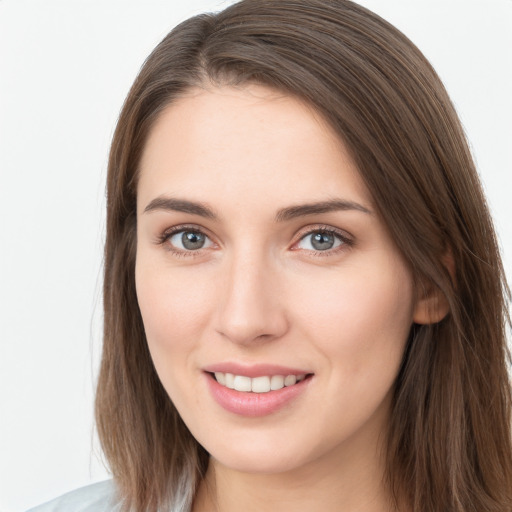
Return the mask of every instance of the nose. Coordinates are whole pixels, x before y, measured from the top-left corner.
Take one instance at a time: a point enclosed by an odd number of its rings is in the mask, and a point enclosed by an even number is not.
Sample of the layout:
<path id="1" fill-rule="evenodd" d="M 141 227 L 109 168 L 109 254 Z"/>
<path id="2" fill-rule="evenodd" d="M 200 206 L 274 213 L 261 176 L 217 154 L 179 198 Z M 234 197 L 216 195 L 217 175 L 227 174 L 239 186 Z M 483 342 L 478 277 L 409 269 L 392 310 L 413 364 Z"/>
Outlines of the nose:
<path id="1" fill-rule="evenodd" d="M 281 291 L 279 271 L 263 258 L 258 258 L 253 255 L 249 256 L 240 255 L 226 262 L 226 268 L 222 285 L 219 290 L 219 300 L 217 310 L 216 331 L 236 344 L 251 344 L 255 342 L 259 343 L 276 339 L 284 335 L 288 328 L 286 309 Z"/>

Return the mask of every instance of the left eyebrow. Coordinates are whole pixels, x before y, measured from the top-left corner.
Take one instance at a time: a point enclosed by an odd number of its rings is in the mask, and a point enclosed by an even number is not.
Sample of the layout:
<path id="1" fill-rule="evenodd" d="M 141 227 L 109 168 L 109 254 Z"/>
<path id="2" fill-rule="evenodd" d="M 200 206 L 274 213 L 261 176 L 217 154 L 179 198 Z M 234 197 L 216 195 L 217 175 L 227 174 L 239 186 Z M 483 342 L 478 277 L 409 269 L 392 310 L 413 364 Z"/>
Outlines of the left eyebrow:
<path id="1" fill-rule="evenodd" d="M 279 210 L 275 217 L 275 222 L 282 222 L 291 220 L 298 217 L 307 216 L 337 211 L 345 211 L 352 210 L 359 211 L 366 214 L 372 215 L 373 213 L 367 208 L 356 202 L 339 199 L 334 199 L 332 200 L 305 204 L 288 207 Z"/>

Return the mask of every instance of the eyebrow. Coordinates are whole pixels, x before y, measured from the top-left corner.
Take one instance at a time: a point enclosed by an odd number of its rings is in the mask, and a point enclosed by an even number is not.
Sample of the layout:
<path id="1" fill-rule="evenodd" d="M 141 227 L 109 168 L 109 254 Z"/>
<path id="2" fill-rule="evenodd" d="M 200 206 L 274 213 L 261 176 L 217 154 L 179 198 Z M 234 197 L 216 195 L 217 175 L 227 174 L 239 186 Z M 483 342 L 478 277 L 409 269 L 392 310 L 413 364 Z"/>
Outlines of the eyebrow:
<path id="1" fill-rule="evenodd" d="M 284 208 L 278 211 L 275 218 L 276 222 L 288 221 L 298 217 L 306 216 L 337 211 L 343 211 L 354 210 L 371 215 L 372 213 L 369 209 L 356 202 L 340 199 L 333 199 L 331 200 L 305 204 L 294 206 Z"/>
<path id="2" fill-rule="evenodd" d="M 170 211 L 174 211 L 188 213 L 211 219 L 217 219 L 218 217 L 211 208 L 201 203 L 181 199 L 161 196 L 154 199 L 145 207 L 144 212 L 145 213 L 157 210 Z"/>
<path id="3" fill-rule="evenodd" d="M 276 222 L 285 222 L 300 217 L 337 211 L 343 211 L 354 210 L 371 215 L 372 213 L 369 209 L 356 202 L 340 199 L 332 199 L 327 201 L 316 202 L 292 206 L 280 209 L 276 214 L 275 219 Z M 188 213 L 214 220 L 218 220 L 218 215 L 209 207 L 202 203 L 170 197 L 161 196 L 152 200 L 144 209 L 144 213 L 158 210 L 169 211 L 174 211 Z"/>

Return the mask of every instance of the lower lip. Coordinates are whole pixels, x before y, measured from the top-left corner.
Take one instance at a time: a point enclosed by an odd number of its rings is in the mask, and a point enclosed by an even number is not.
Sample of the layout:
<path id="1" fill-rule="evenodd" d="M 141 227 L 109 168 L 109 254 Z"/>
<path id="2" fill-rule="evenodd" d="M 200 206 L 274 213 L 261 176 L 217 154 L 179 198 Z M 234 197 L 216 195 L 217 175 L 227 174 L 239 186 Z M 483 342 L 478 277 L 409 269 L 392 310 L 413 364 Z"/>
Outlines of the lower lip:
<path id="1" fill-rule="evenodd" d="M 264 393 L 241 392 L 226 387 L 219 384 L 211 374 L 207 373 L 206 376 L 210 392 L 217 403 L 226 410 L 230 412 L 241 416 L 254 417 L 269 415 L 279 410 L 289 404 L 305 391 L 312 377 L 308 375 L 304 380 L 294 385 L 285 387 L 279 390 L 271 391 Z"/>

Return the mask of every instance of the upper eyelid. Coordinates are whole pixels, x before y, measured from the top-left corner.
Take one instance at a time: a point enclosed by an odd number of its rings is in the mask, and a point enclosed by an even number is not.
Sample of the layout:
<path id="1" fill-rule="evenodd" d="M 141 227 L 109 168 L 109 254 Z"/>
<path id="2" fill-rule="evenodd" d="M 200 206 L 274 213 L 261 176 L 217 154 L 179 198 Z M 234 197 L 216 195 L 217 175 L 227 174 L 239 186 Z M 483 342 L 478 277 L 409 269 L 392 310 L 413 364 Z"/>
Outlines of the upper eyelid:
<path id="1" fill-rule="evenodd" d="M 352 238 L 351 234 L 345 230 L 328 225 L 320 224 L 309 225 L 302 228 L 297 231 L 295 236 L 304 236 L 308 234 L 321 231 L 337 233 L 341 235 L 345 235 Z M 187 224 L 179 224 L 166 229 L 162 233 L 164 235 L 188 230 L 193 231 L 197 231 L 209 236 L 210 230 L 200 225 L 185 223 Z"/>
<path id="2" fill-rule="evenodd" d="M 321 232 L 331 233 L 341 238 L 345 242 L 353 243 L 354 238 L 348 231 L 326 224 L 318 224 L 305 226 L 297 231 L 296 232 L 293 237 L 292 247 L 296 245 L 305 237 L 314 233 Z M 203 234 L 216 244 L 215 237 L 211 235 L 209 230 L 200 225 L 191 223 L 189 224 L 181 224 L 165 229 L 158 238 L 163 243 L 169 240 L 169 238 L 177 233 L 184 231 L 198 232 Z"/>
<path id="3" fill-rule="evenodd" d="M 325 257 L 333 256 L 352 248 L 355 246 L 355 237 L 346 231 L 329 225 L 317 225 L 314 227 L 310 226 L 303 229 L 301 233 L 299 230 L 298 240 L 293 243 L 290 250 L 295 251 L 303 251 L 316 257 L 320 256 Z M 319 232 L 330 233 L 336 237 L 341 241 L 341 245 L 324 250 L 304 249 L 297 247 L 306 237 Z"/>
<path id="4" fill-rule="evenodd" d="M 201 226 L 193 224 L 180 224 L 166 229 L 162 232 L 162 236 L 170 236 L 177 233 L 184 231 L 197 232 L 201 233 L 211 238 L 211 235 L 209 234 L 209 230 Z"/>
<path id="5" fill-rule="evenodd" d="M 193 224 L 181 224 L 164 229 L 158 234 L 156 238 L 156 244 L 161 245 L 168 243 L 171 237 L 178 233 L 187 231 L 200 233 L 204 235 L 214 243 L 215 243 L 214 238 L 209 234 L 209 230 L 201 226 Z M 198 252 L 202 249 L 198 249 L 197 251 L 189 251 L 192 252 Z M 180 251 L 180 249 L 176 248 L 175 251 Z"/>
<path id="6" fill-rule="evenodd" d="M 319 232 L 323 232 L 332 233 L 339 236 L 343 239 L 348 239 L 353 240 L 354 236 L 345 230 L 328 225 L 317 224 L 319 225 L 305 227 L 298 231 L 297 235 L 295 235 L 299 237 L 299 240 L 308 235 Z"/>

